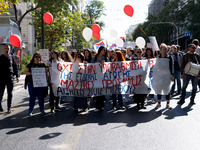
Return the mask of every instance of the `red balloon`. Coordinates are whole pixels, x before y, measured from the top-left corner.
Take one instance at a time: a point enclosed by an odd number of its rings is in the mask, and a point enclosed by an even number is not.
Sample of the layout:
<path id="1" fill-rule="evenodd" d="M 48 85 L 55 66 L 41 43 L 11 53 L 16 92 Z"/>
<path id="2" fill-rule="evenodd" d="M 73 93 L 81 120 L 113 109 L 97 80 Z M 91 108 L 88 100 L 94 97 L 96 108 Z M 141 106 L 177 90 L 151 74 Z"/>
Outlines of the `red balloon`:
<path id="1" fill-rule="evenodd" d="M 20 47 L 21 45 L 21 40 L 20 36 L 19 36 L 15 34 L 14 34 L 9 37 L 9 41 L 11 44 L 12 45 L 16 47 Z"/>
<path id="2" fill-rule="evenodd" d="M 44 23 L 45 21 L 47 24 L 51 24 L 53 21 L 53 15 L 50 13 L 45 13 L 43 16 Z"/>
<path id="3" fill-rule="evenodd" d="M 99 33 L 100 31 L 100 26 L 98 24 L 94 24 L 92 27 L 92 28 L 93 33 Z"/>
<path id="4" fill-rule="evenodd" d="M 93 31 L 93 37 L 98 40 L 99 40 L 101 36 L 100 33 L 94 33 Z"/>
<path id="5" fill-rule="evenodd" d="M 127 4 L 124 8 L 124 13 L 128 16 L 132 17 L 134 12 L 134 10 L 132 6 L 128 5 Z"/>

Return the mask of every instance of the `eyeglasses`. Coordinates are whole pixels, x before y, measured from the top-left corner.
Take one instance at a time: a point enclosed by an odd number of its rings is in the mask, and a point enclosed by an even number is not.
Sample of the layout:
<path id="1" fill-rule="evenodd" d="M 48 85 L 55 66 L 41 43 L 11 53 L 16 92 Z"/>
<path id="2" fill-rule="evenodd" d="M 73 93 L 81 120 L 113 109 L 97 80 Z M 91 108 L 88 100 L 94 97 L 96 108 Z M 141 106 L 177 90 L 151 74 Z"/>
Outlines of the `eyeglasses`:
<path id="1" fill-rule="evenodd" d="M 35 56 L 35 58 L 40 58 L 40 56 Z"/>
<path id="2" fill-rule="evenodd" d="M 140 51 L 136 52 L 139 53 L 143 53 Z"/>

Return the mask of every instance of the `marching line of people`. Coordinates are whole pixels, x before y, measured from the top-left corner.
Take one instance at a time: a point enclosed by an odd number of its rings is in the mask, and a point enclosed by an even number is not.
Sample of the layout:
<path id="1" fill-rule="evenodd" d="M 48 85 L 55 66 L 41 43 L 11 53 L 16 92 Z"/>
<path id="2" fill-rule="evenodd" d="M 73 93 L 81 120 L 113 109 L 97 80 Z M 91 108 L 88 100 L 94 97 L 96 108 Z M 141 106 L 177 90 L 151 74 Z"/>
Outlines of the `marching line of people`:
<path id="1" fill-rule="evenodd" d="M 26 75 L 25 82 L 25 88 L 28 87 L 29 99 L 29 106 L 28 115 L 32 117 L 33 113 L 36 99 L 37 97 L 38 99 L 41 115 L 45 115 L 46 113 L 44 109 L 44 99 L 48 93 L 48 88 L 42 87 L 34 87 L 32 77 L 31 68 L 36 68 L 40 67 L 45 68 L 46 72 L 47 79 L 48 85 L 50 88 L 49 102 L 50 108 L 50 112 L 54 113 L 57 111 L 61 111 L 60 102 L 61 100 L 70 98 L 69 96 L 63 97 L 56 97 L 53 92 L 51 79 L 50 76 L 50 71 L 52 63 L 58 61 L 80 63 L 99 63 L 121 61 L 141 60 L 145 59 L 160 58 L 165 58 L 169 59 L 169 67 L 173 84 L 169 93 L 165 95 L 166 99 L 166 109 L 173 109 L 170 105 L 170 97 L 175 95 L 180 95 L 180 99 L 177 104 L 181 104 L 185 103 L 186 90 L 190 80 L 191 80 L 192 84 L 192 92 L 190 100 L 190 104 L 193 105 L 195 104 L 195 98 L 197 90 L 197 84 L 200 89 L 200 78 L 199 74 L 188 74 L 185 70 L 186 66 L 188 66 L 188 63 L 199 65 L 200 61 L 200 51 L 199 42 L 196 38 L 192 43 L 188 45 L 188 51 L 186 52 L 180 51 L 180 46 L 176 45 L 168 46 L 163 43 L 160 46 L 160 51 L 154 53 L 150 47 L 142 49 L 136 46 L 133 50 L 132 46 L 125 49 L 121 49 L 109 50 L 104 46 L 100 46 L 97 52 L 93 50 L 85 49 L 79 50 L 78 52 L 72 51 L 64 51 L 60 54 L 55 50 L 51 51 L 49 55 L 50 57 L 48 64 L 41 63 L 41 56 L 37 51 L 33 56 L 30 62 L 26 67 L 24 74 Z M 7 112 L 11 112 L 12 97 L 13 85 L 13 79 L 15 75 L 18 83 L 18 69 L 15 60 L 13 56 L 9 55 L 10 49 L 9 45 L 4 45 L 4 53 L 0 57 L 0 67 L 3 73 L 0 74 L 0 112 L 4 111 L 2 107 L 2 100 L 6 84 L 7 86 L 8 95 L 7 102 Z M 113 94 L 109 96 L 112 98 L 113 110 L 117 110 L 117 101 L 119 105 L 119 109 L 125 110 L 124 103 L 130 100 L 129 95 L 117 94 Z M 133 94 L 133 98 L 135 103 L 138 110 L 142 109 L 146 109 L 145 105 L 145 101 L 148 96 L 151 100 L 151 103 L 155 103 L 154 99 L 154 95 L 150 94 Z M 81 97 L 73 96 L 73 106 L 75 111 L 78 112 L 80 108 L 81 110 L 86 111 L 88 107 L 88 100 L 93 98 Z M 105 95 L 93 97 L 95 104 L 96 111 L 103 111 L 104 107 Z M 155 107 L 157 109 L 161 107 L 161 99 L 162 95 L 157 95 L 157 103 Z M 181 78 L 183 81 L 183 87 L 181 84 Z M 177 85 L 177 93 L 175 89 Z M 125 100 L 122 98 L 125 97 Z"/>

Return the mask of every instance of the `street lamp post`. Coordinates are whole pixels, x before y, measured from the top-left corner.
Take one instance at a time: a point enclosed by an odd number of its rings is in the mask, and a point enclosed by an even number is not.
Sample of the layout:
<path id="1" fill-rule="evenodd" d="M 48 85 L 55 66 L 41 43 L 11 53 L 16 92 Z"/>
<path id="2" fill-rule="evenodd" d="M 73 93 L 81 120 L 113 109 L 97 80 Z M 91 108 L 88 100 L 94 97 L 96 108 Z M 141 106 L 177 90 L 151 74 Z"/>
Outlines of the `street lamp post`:
<path id="1" fill-rule="evenodd" d="M 150 24 L 169 24 L 175 27 L 176 29 L 176 34 L 177 44 L 178 46 L 178 27 L 172 22 L 153 22 Z"/>

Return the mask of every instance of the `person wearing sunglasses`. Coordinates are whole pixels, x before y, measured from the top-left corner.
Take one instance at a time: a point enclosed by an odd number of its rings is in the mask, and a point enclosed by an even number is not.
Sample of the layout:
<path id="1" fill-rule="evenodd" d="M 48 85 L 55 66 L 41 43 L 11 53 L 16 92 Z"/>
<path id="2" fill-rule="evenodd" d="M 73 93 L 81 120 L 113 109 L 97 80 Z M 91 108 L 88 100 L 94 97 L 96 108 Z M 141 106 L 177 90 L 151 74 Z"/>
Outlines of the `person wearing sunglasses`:
<path id="1" fill-rule="evenodd" d="M 109 62 L 109 59 L 107 57 L 107 51 L 106 47 L 102 46 L 100 46 L 98 50 L 97 56 L 96 54 L 93 58 L 92 57 L 91 63 L 98 63 L 98 62 L 100 63 Z M 95 108 L 96 113 L 98 111 L 103 111 L 104 109 L 104 107 L 105 95 L 101 95 L 103 96 L 95 96 L 94 98 L 96 110 Z"/>
<path id="2" fill-rule="evenodd" d="M 183 57 L 181 67 L 181 77 L 183 80 L 183 84 L 181 96 L 180 101 L 179 100 L 178 104 L 184 104 L 185 102 L 186 89 L 188 85 L 190 80 L 191 80 L 192 84 L 192 91 L 190 100 L 190 104 L 193 105 L 195 104 L 194 100 L 196 95 L 198 80 L 198 74 L 197 76 L 193 76 L 188 74 L 184 72 L 186 64 L 189 62 L 195 63 L 196 64 L 200 64 L 200 58 L 199 54 L 195 52 L 196 48 L 196 45 L 194 44 L 189 44 L 188 49 L 189 50 Z"/>
<path id="3" fill-rule="evenodd" d="M 142 109 L 146 109 L 145 105 L 144 107 L 144 102 L 147 96 L 147 94 L 134 94 L 134 100 L 137 104 L 137 108 L 138 110 Z M 132 59 L 135 60 L 142 60 L 146 58 L 142 57 L 142 50 L 140 48 L 136 48 L 135 51 L 135 55 L 137 56 Z"/>
<path id="4" fill-rule="evenodd" d="M 177 81 L 177 86 L 178 92 L 177 90 L 177 95 L 180 95 L 181 91 L 181 75 L 180 70 L 182 58 L 182 55 L 178 53 L 177 48 L 177 46 L 176 45 L 172 45 L 171 48 L 172 51 L 170 56 L 172 57 L 172 69 L 174 78 L 174 82 L 171 88 L 171 95 L 175 94 L 175 86 Z"/>
<path id="5" fill-rule="evenodd" d="M 45 68 L 47 74 L 48 69 L 47 69 L 45 64 L 43 63 L 41 63 L 41 56 L 37 51 L 33 56 L 30 62 L 26 67 L 24 73 L 26 75 L 25 82 L 25 89 L 27 85 L 28 86 L 28 90 L 30 98 L 29 99 L 29 108 L 28 115 L 31 116 L 32 116 L 35 104 L 36 98 L 37 96 L 39 103 L 41 115 L 45 115 L 46 114 L 44 110 L 44 97 L 45 87 L 34 87 L 33 85 L 33 81 L 32 77 L 31 68 Z"/>

